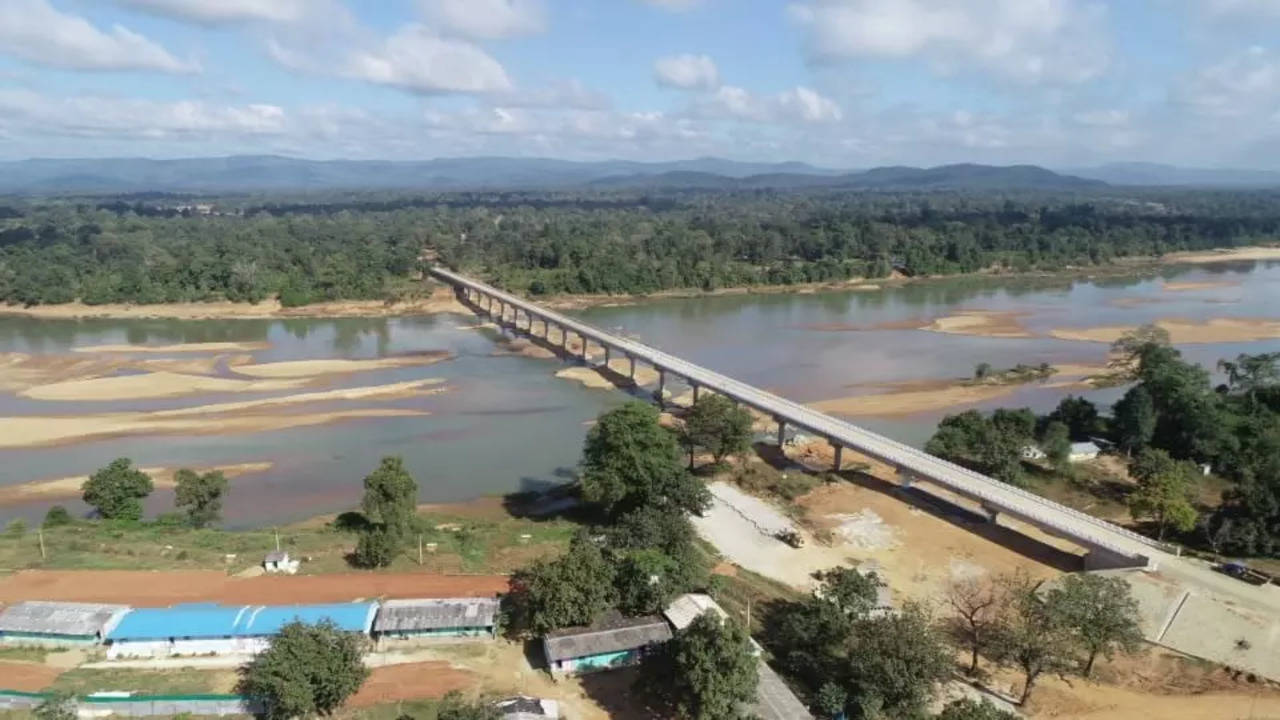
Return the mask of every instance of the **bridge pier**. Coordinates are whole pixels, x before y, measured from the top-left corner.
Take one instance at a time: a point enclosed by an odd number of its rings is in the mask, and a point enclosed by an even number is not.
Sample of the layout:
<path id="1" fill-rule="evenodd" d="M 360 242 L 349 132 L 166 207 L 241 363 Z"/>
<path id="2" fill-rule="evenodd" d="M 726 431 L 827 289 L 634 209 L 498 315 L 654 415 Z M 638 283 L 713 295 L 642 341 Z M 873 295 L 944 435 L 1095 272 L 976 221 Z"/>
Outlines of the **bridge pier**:
<path id="1" fill-rule="evenodd" d="M 588 364 L 588 355 L 589 339 L 584 335 L 580 335 L 581 342 L 580 355 L 581 360 L 584 364 Z"/>
<path id="2" fill-rule="evenodd" d="M 636 360 L 635 356 L 629 354 L 627 355 L 629 362 L 629 377 L 633 384 L 635 380 L 636 366 Z"/>
<path id="3" fill-rule="evenodd" d="M 659 409 L 665 409 L 665 370 L 661 368 L 657 368 L 658 372 L 658 383 L 655 395 Z"/>
<path id="4" fill-rule="evenodd" d="M 899 480 L 899 485 L 904 489 L 909 489 L 913 486 L 915 479 L 913 475 L 899 468 L 897 472 Z"/>
<path id="5" fill-rule="evenodd" d="M 777 443 L 779 447 L 785 446 L 786 421 L 780 417 L 774 417 L 777 424 Z"/>
<path id="6" fill-rule="evenodd" d="M 836 472 L 841 471 L 843 463 L 843 446 L 839 444 L 829 440 L 833 446 L 834 450 L 833 469 Z"/>
<path id="7" fill-rule="evenodd" d="M 607 370 L 610 366 L 611 352 L 611 348 L 607 345 L 603 345 L 604 357 L 604 368 Z"/>
<path id="8" fill-rule="evenodd" d="M 692 403 L 696 405 L 699 399 L 700 387 L 697 383 L 691 383 L 692 389 Z"/>
<path id="9" fill-rule="evenodd" d="M 987 523 L 994 525 L 998 524 L 1000 513 L 999 509 L 991 506 L 983 502 L 981 505 L 982 514 L 985 516 Z"/>

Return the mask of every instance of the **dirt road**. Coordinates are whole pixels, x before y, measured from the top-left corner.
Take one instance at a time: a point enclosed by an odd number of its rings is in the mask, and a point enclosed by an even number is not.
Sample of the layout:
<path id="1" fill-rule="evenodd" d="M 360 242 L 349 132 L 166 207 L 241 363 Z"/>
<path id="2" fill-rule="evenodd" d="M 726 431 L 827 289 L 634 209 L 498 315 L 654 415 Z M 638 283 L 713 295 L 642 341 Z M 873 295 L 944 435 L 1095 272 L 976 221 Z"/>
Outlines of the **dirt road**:
<path id="1" fill-rule="evenodd" d="M 405 573 L 348 573 L 308 576 L 264 576 L 238 579 L 216 571 L 33 571 L 19 572 L 0 579 L 0 602 L 8 603 L 26 600 L 76 601 L 130 604 L 136 606 L 161 606 L 189 602 L 218 602 L 232 604 L 295 604 L 337 602 L 378 598 L 454 597 L 491 595 L 507 591 L 508 577 L 500 575 L 480 575 L 472 576 Z"/>

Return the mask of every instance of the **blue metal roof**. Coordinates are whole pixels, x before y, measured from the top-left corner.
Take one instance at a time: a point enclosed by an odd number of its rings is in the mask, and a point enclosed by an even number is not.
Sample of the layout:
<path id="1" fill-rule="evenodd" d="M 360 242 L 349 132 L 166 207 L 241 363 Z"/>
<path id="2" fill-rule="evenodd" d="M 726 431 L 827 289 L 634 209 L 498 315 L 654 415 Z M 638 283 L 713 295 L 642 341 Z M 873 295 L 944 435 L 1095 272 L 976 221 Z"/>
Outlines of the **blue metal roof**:
<path id="1" fill-rule="evenodd" d="M 377 603 L 353 603 L 289 606 L 224 606 L 207 603 L 172 606 L 168 608 L 131 609 L 107 636 L 107 640 L 161 640 L 173 638 L 206 638 L 268 636 L 276 634 L 285 624 L 297 620 L 314 624 L 326 619 L 334 622 L 340 629 L 352 632 L 368 632 L 377 608 Z"/>

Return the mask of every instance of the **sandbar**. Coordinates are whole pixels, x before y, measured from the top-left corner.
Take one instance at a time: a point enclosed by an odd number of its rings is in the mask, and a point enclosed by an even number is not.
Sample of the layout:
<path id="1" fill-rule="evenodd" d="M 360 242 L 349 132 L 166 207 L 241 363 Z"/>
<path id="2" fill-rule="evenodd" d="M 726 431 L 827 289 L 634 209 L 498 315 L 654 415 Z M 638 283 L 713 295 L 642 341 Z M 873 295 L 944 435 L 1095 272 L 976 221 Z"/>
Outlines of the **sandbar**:
<path id="1" fill-rule="evenodd" d="M 1253 261 L 1280 260 L 1280 247 L 1271 247 L 1256 246 L 1250 247 L 1204 251 L 1173 253 L 1163 257 L 1162 262 L 1169 263 L 1203 264 L 1240 261 Z"/>
<path id="2" fill-rule="evenodd" d="M 141 354 L 159 354 L 220 352 L 243 352 L 263 350 L 272 347 L 266 342 L 207 342 L 203 343 L 187 343 L 157 346 L 128 344 L 112 344 L 76 347 L 72 352 L 83 353 L 118 353 Z"/>
<path id="3" fill-rule="evenodd" d="M 610 361 L 608 369 L 597 366 L 576 366 L 563 369 L 555 373 L 555 377 L 578 382 L 590 389 L 614 389 L 620 387 L 627 387 L 633 384 L 629 377 L 629 362 L 625 359 L 614 359 Z M 635 385 L 645 385 L 655 383 L 658 379 L 658 372 L 649 367 L 637 364 L 636 368 Z"/>
<path id="4" fill-rule="evenodd" d="M 0 487 L 0 505 L 10 505 L 25 502 L 76 498 L 80 496 L 82 487 L 88 475 L 77 476 L 32 482 Z M 274 466 L 274 462 L 253 462 L 249 463 L 228 464 L 208 467 L 192 467 L 191 469 L 201 473 L 216 471 L 222 472 L 229 479 L 251 474 L 266 472 Z M 171 489 L 177 485 L 174 476 L 179 467 L 144 467 L 138 469 L 150 476 L 156 489 Z"/>
<path id="5" fill-rule="evenodd" d="M 1028 314 L 1024 312 L 1002 311 L 962 310 L 956 314 L 936 319 L 931 323 L 921 326 L 920 329 L 934 332 L 1000 338 L 1029 338 L 1034 336 L 1020 323 L 1020 318 Z"/>
<path id="6" fill-rule="evenodd" d="M 1205 290 L 1239 286 L 1242 282 L 1227 280 L 1219 280 L 1215 281 L 1165 282 L 1162 286 L 1162 290 L 1170 292 L 1181 292 Z"/>
<path id="7" fill-rule="evenodd" d="M 948 409 L 954 407 L 981 403 L 1013 393 L 1020 385 L 966 385 L 950 380 L 922 381 L 899 384 L 900 389 L 883 393 L 865 394 L 824 400 L 807 404 L 813 409 L 849 417 L 895 417 Z"/>
<path id="8" fill-rule="evenodd" d="M 191 375 L 160 371 L 145 374 L 103 377 L 67 381 L 31 387 L 18 394 L 33 399 L 51 401 L 102 401 L 163 398 L 206 393 L 276 392 L 296 389 L 307 384 L 308 380 L 244 380 L 197 375 Z"/>
<path id="9" fill-rule="evenodd" d="M 282 412 L 293 406 L 330 401 L 385 400 L 419 397 L 443 391 L 441 379 L 427 379 L 385 385 L 357 387 L 250 400 L 154 411 L 72 415 L 68 416 L 28 416 L 0 417 L 0 448 L 46 446 L 124 435 L 151 434 L 227 434 L 281 429 L 326 423 L 353 418 L 414 416 L 427 415 L 425 411 L 405 410 L 395 408 L 342 410 L 304 414 Z M 277 414 L 266 414 L 262 411 L 277 409 Z"/>
<path id="10" fill-rule="evenodd" d="M 222 301 L 139 305 L 127 304 L 88 305 L 77 302 L 53 305 L 20 306 L 0 304 L 0 314 L 53 319 L 64 318 L 134 318 L 213 319 L 230 318 L 263 319 L 299 317 L 382 317 L 444 313 L 469 314 L 469 309 L 458 301 L 451 287 L 438 287 L 427 297 L 402 301 L 360 300 L 326 302 L 296 307 L 283 307 L 276 298 L 253 304 Z"/>
<path id="11" fill-rule="evenodd" d="M 1198 321 L 1183 319 L 1162 319 L 1155 324 L 1169 332 L 1171 341 L 1176 344 L 1190 344 L 1246 342 L 1280 338 L 1280 320 L 1257 318 L 1217 318 L 1206 321 Z M 1113 343 L 1126 333 L 1137 328 L 1133 326 L 1107 326 L 1090 328 L 1066 328 L 1051 330 L 1050 335 L 1058 339 L 1092 342 Z"/>
<path id="12" fill-rule="evenodd" d="M 230 368 L 237 374 L 260 378 L 306 378 L 324 375 L 343 374 L 383 369 L 428 365 L 449 358 L 449 352 L 432 352 L 410 355 L 371 359 L 318 359 L 242 365 L 237 365 Z"/>

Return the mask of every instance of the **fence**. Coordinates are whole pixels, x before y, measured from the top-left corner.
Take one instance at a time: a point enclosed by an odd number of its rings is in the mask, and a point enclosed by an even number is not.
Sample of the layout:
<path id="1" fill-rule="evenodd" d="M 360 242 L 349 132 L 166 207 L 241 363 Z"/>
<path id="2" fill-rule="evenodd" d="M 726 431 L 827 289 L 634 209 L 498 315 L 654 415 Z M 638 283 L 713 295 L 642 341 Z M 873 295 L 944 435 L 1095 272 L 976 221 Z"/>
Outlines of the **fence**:
<path id="1" fill-rule="evenodd" d="M 88 696 L 75 699 L 77 716 L 84 719 L 114 716 L 133 717 L 169 717 L 185 714 L 205 717 L 253 714 L 253 709 L 243 697 L 235 695 L 202 694 L 198 695 L 170 695 Z M 42 693 L 33 693 L 13 691 L 0 691 L 0 710 L 31 710 L 41 704 L 49 695 Z"/>

